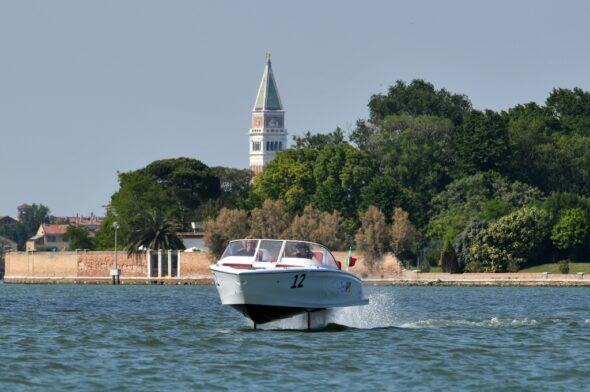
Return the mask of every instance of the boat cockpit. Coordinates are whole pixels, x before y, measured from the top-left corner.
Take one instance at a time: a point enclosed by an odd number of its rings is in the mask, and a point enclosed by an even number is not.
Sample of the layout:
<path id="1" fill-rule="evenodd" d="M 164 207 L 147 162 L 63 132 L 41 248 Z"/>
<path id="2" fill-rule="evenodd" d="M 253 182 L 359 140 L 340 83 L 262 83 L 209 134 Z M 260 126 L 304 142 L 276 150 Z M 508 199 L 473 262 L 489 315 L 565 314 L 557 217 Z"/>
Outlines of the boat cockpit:
<path id="1" fill-rule="evenodd" d="M 248 265 L 254 268 L 283 267 L 297 267 L 314 265 L 340 269 L 340 262 L 336 261 L 330 251 L 324 246 L 317 243 L 302 241 L 264 239 L 242 239 L 231 241 L 227 246 L 219 261 L 220 264 L 237 267 L 239 265 Z M 261 263 L 272 263 L 266 266 Z"/>

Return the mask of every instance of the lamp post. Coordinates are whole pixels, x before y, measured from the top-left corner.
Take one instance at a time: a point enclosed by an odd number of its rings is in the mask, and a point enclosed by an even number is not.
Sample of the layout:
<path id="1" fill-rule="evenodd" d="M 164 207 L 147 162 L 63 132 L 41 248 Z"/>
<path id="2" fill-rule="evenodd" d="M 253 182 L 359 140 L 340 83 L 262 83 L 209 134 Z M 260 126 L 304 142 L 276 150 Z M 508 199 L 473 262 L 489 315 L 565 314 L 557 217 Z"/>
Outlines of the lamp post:
<path id="1" fill-rule="evenodd" d="M 117 232 L 120 226 L 118 222 L 113 222 L 113 227 L 115 231 L 115 268 L 111 269 L 111 274 L 113 282 L 113 284 L 120 284 L 120 271 L 118 267 L 117 250 Z"/>

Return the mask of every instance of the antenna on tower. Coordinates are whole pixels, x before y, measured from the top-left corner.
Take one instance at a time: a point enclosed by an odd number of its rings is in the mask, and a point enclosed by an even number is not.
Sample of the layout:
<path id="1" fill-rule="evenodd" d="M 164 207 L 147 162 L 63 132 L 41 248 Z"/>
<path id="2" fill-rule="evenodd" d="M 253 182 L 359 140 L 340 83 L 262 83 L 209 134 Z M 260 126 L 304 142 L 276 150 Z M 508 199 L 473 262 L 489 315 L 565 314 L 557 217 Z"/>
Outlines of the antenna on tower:
<path id="1" fill-rule="evenodd" d="M 266 51 L 266 58 L 267 62 L 270 61 L 271 57 L 271 55 L 270 51 Z"/>

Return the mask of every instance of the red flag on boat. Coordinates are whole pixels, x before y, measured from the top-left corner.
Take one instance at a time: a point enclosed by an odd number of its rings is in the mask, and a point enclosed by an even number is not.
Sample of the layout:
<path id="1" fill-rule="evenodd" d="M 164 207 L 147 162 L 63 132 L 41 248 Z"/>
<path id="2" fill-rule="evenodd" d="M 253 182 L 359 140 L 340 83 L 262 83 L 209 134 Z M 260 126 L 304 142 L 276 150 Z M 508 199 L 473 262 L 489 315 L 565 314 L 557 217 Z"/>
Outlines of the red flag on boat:
<path id="1" fill-rule="evenodd" d="M 348 267 L 353 267 L 355 264 L 357 259 L 353 257 L 352 256 L 352 249 L 350 246 L 347 256 L 345 263 L 346 263 L 347 269 L 348 271 Z"/>

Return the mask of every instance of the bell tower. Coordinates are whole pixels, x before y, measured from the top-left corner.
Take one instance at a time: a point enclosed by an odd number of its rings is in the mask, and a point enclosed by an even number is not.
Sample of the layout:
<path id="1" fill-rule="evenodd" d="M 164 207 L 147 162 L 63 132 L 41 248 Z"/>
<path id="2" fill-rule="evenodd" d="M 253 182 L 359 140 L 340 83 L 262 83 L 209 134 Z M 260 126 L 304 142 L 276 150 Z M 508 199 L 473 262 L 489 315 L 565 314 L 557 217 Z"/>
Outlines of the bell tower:
<path id="1" fill-rule="evenodd" d="M 274 158 L 277 152 L 284 150 L 287 146 L 287 133 L 284 122 L 285 114 L 279 95 L 271 65 L 270 53 L 266 52 L 266 63 L 262 78 L 252 113 L 252 120 L 251 127 L 249 131 L 249 163 L 250 169 L 256 174 L 260 173 L 264 168 L 264 166 Z"/>

